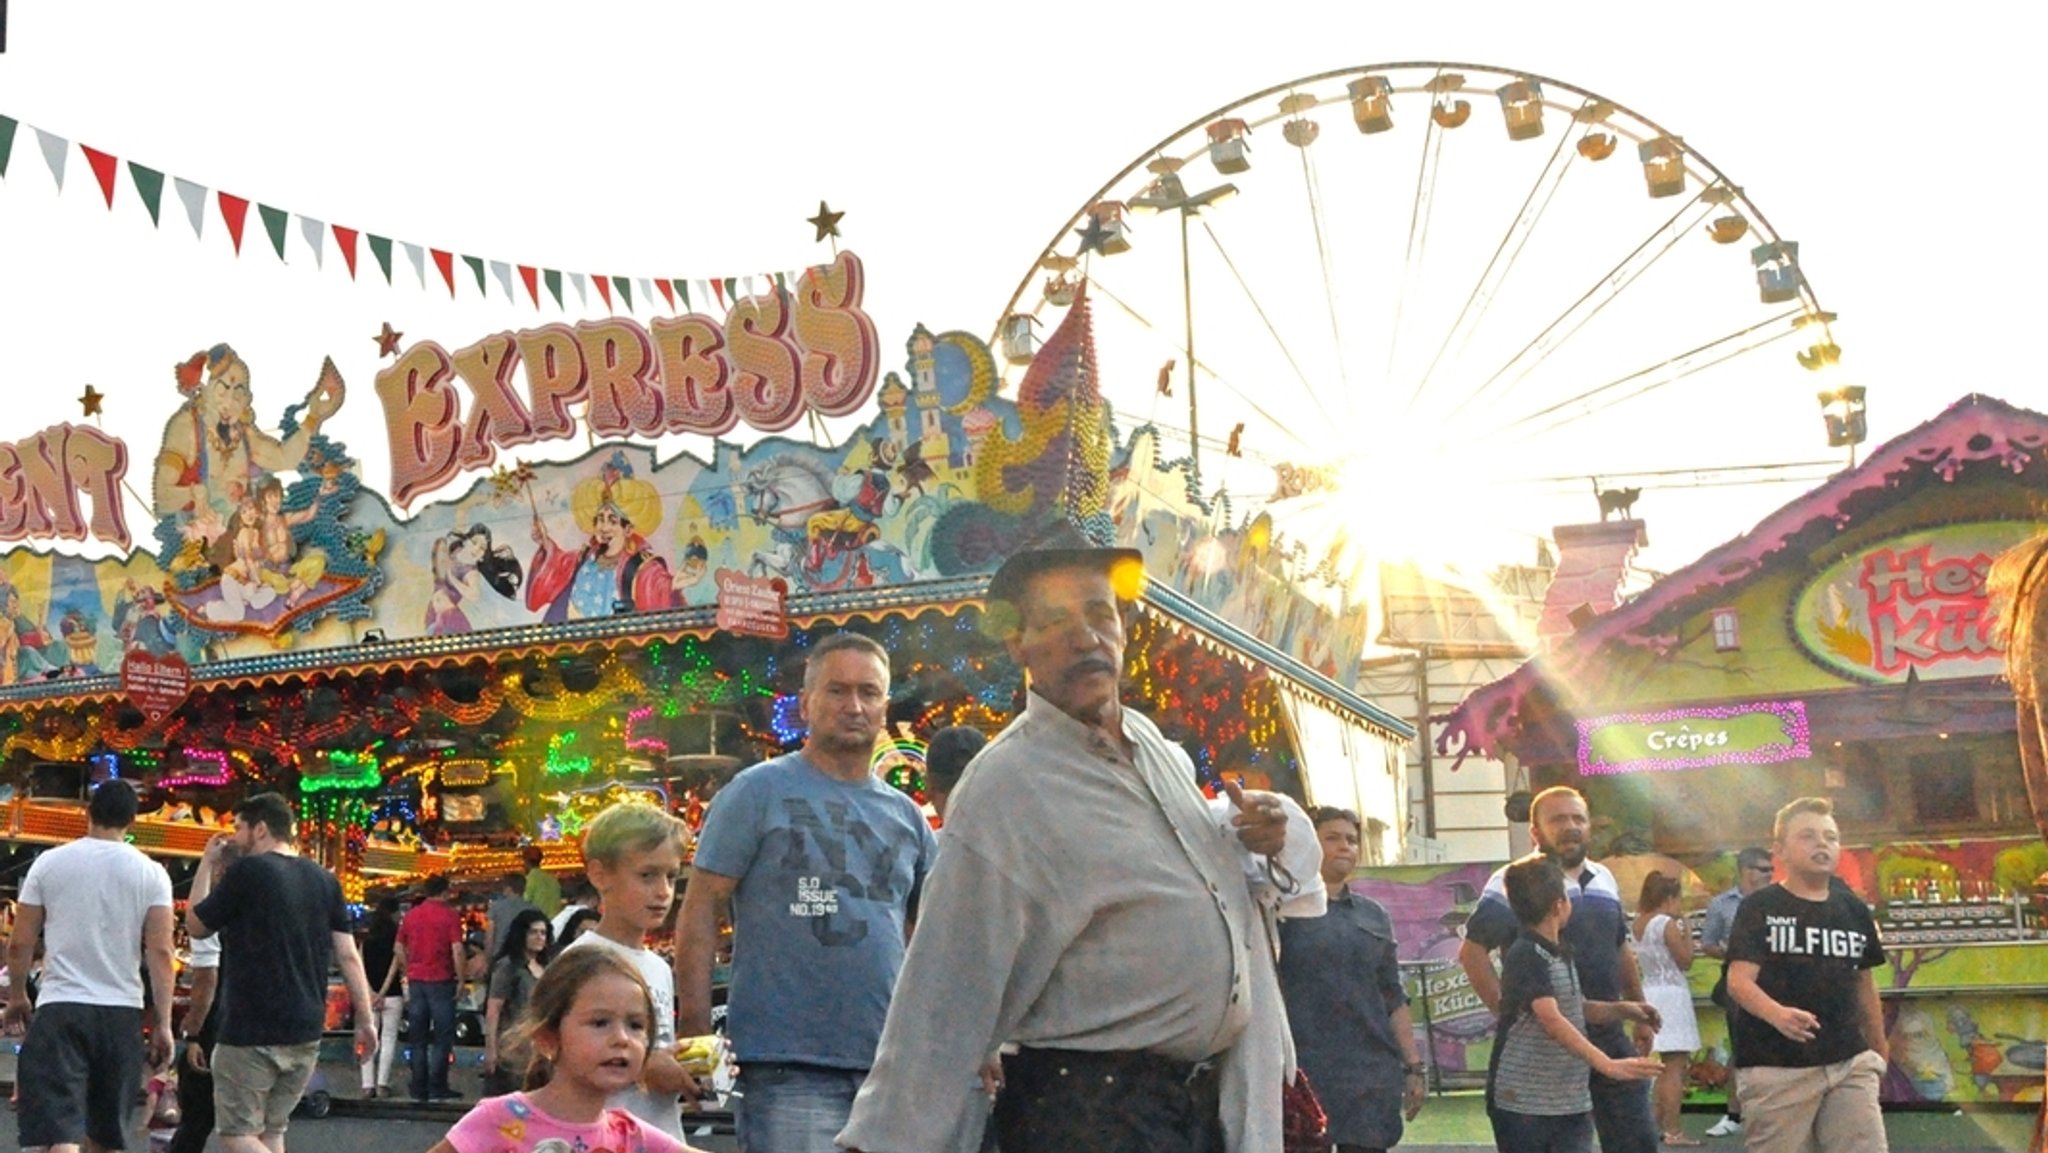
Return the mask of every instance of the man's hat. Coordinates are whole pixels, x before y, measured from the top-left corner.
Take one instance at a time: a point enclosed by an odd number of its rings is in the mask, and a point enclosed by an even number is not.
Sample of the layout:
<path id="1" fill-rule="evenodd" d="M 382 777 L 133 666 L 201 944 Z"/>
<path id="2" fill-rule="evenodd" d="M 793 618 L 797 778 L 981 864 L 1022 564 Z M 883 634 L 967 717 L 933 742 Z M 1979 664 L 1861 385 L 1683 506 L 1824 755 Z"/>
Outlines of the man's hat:
<path id="1" fill-rule="evenodd" d="M 1109 574 L 1119 598 L 1134 600 L 1143 588 L 1143 556 L 1137 549 L 1100 546 L 1063 518 L 1019 547 L 995 572 L 988 587 L 987 600 L 992 607 L 998 603 L 1015 606 L 1031 579 L 1040 573 L 1070 568 L 1092 569 Z"/>

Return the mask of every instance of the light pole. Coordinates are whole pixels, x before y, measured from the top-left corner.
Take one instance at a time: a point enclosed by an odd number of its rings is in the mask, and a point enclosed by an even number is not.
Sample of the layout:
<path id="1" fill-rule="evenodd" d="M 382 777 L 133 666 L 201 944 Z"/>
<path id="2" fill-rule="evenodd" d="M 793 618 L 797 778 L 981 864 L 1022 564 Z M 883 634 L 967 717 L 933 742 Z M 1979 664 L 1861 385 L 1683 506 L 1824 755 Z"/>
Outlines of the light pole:
<path id="1" fill-rule="evenodd" d="M 1228 198 L 1238 191 L 1234 184 L 1227 183 L 1191 196 L 1174 170 L 1155 162 L 1156 179 L 1145 191 L 1128 202 L 1131 207 L 1156 211 L 1178 211 L 1180 215 L 1185 344 L 1189 414 L 1190 458 L 1199 477 L 1199 433 L 1189 240 L 1189 218 L 1203 208 Z"/>

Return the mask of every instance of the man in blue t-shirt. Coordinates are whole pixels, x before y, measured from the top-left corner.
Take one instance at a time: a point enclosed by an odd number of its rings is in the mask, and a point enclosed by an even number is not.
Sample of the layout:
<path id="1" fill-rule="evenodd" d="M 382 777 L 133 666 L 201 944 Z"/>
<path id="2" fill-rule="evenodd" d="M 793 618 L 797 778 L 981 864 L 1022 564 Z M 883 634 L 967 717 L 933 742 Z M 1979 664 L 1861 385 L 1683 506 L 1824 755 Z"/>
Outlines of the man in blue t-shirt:
<path id="1" fill-rule="evenodd" d="M 676 930 L 676 979 L 681 1035 L 709 1033 L 711 969 L 720 912 L 731 904 L 735 946 L 727 1030 L 741 1069 L 735 1118 L 742 1147 L 786 1153 L 831 1153 L 876 1050 L 906 943 L 910 914 L 936 849 L 929 825 L 915 802 L 872 774 L 871 756 L 887 715 L 889 659 L 879 644 L 856 633 L 837 633 L 813 646 L 800 700 L 808 734 L 801 751 L 750 767 L 719 792 L 705 817 Z"/>
<path id="2" fill-rule="evenodd" d="M 1530 833 L 1539 853 L 1556 861 L 1564 873 L 1571 914 L 1558 939 L 1571 956 L 1580 987 L 1587 1001 L 1642 1001 L 1641 984 L 1617 883 L 1611 871 L 1586 857 L 1590 819 L 1584 796 L 1566 785 L 1540 791 L 1530 805 Z M 1467 924 L 1459 958 L 1475 992 L 1492 1012 L 1500 1012 L 1500 986 L 1490 954 L 1515 942 L 1520 927 L 1505 894 L 1505 866 L 1493 874 Z M 1660 1139 L 1650 1107 L 1648 1086 L 1641 1082 L 1615 1080 L 1593 1072 L 1590 1084 L 1594 1124 L 1603 1153 L 1659 1153 Z M 1654 1030 L 1639 1022 L 1635 1040 L 1619 1021 L 1587 1026 L 1586 1035 L 1604 1054 L 1616 1059 L 1639 1056 Z"/>

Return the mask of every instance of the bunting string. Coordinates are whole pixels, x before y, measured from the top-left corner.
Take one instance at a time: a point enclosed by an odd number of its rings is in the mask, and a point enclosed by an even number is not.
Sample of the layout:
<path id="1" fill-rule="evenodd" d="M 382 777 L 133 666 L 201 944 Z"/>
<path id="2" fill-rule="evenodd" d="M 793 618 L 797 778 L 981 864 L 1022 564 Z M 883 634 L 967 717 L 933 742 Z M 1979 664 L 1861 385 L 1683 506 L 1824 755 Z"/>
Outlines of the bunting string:
<path id="1" fill-rule="evenodd" d="M 563 287 L 565 276 L 576 297 L 578 312 L 587 312 L 592 287 L 608 312 L 665 309 L 672 315 L 713 306 L 722 311 L 742 296 L 789 292 L 793 281 L 800 283 L 817 267 L 726 277 L 652 277 L 578 272 L 466 254 L 402 240 L 327 221 L 229 193 L 87 145 L 0 114 L 0 179 L 8 178 L 20 128 L 29 128 L 59 193 L 63 191 L 70 154 L 75 147 L 92 173 L 93 184 L 110 211 L 115 211 L 124 168 L 135 199 L 160 231 L 165 187 L 174 194 L 196 241 L 204 241 L 210 206 L 238 258 L 242 253 L 249 209 L 254 205 L 263 234 L 278 260 L 288 263 L 294 230 L 298 247 L 311 253 L 314 270 L 324 271 L 328 246 L 338 252 L 349 280 L 366 279 L 359 264 L 359 245 L 367 245 L 376 273 L 387 286 L 397 286 L 393 247 L 402 251 L 420 289 L 429 290 L 427 264 L 431 260 L 438 284 L 454 300 L 472 294 L 488 303 L 525 304 L 538 312 L 547 304 L 568 313 Z M 469 276 L 457 275 L 457 257 Z"/>

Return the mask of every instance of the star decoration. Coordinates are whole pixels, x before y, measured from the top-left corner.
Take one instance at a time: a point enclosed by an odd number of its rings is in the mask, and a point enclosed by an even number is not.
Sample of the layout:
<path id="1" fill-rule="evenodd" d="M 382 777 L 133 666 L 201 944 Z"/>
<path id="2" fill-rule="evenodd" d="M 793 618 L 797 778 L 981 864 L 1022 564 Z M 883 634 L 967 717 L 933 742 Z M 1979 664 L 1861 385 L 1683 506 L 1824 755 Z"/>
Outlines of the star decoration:
<path id="1" fill-rule="evenodd" d="M 838 227 L 840 220 L 846 213 L 832 211 L 824 200 L 821 199 L 818 214 L 811 218 L 807 218 L 807 222 L 812 224 L 816 230 L 815 241 L 823 241 L 830 237 L 836 237 L 840 235 Z"/>
<path id="2" fill-rule="evenodd" d="M 1085 255 L 1090 252 L 1102 252 L 1105 244 L 1112 234 L 1103 224 L 1099 217 L 1090 215 L 1084 227 L 1073 230 L 1080 238 L 1079 254 Z"/>
<path id="3" fill-rule="evenodd" d="M 84 416 L 95 417 L 102 415 L 102 403 L 104 399 L 104 394 L 99 393 L 93 385 L 87 384 L 84 393 L 77 399 L 82 406 Z"/>
<path id="4" fill-rule="evenodd" d="M 403 337 L 403 333 L 394 329 L 387 321 L 382 324 L 380 333 L 372 338 L 379 346 L 379 358 L 392 356 L 396 354 L 399 343 Z"/>

